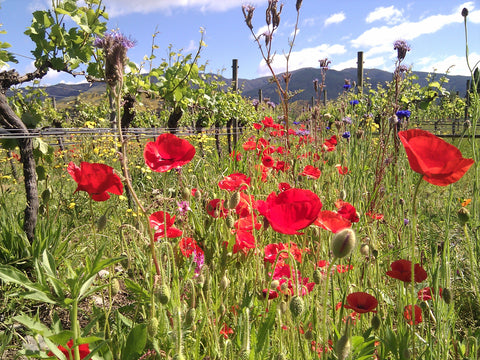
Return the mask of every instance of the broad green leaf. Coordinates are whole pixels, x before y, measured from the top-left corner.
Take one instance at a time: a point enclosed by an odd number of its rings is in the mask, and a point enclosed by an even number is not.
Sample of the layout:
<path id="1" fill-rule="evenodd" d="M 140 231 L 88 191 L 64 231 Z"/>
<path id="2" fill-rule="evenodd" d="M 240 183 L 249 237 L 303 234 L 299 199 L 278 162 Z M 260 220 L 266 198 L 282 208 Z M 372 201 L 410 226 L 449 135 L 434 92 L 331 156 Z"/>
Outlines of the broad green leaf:
<path id="1" fill-rule="evenodd" d="M 143 352 L 147 341 L 147 329 L 146 324 L 139 324 L 132 329 L 129 334 L 125 345 L 122 351 L 122 360 L 133 360 L 137 359 L 139 355 Z"/>
<path id="2" fill-rule="evenodd" d="M 29 316 L 22 314 L 24 315 L 19 315 L 14 317 L 13 320 L 23 325 L 37 334 L 41 335 L 45 338 L 51 335 L 51 330 L 45 325 L 41 323 L 41 322 L 31 318 Z"/>
<path id="3" fill-rule="evenodd" d="M 69 330 L 65 330 L 63 331 L 47 337 L 52 341 L 52 342 L 56 344 L 65 346 L 65 345 L 69 340 L 73 338 L 73 331 Z"/>

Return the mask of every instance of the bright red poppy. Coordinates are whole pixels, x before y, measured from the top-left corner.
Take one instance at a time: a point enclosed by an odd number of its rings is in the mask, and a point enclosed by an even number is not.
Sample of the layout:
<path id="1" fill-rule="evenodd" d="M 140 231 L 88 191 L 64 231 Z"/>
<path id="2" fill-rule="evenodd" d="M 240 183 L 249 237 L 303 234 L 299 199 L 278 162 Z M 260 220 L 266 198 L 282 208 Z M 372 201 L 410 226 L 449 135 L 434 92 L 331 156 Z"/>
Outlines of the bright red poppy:
<path id="1" fill-rule="evenodd" d="M 229 335 L 233 334 L 234 332 L 225 322 L 219 333 L 224 336 L 225 339 L 228 339 Z"/>
<path id="2" fill-rule="evenodd" d="M 166 133 L 159 136 L 155 142 L 148 142 L 145 147 L 144 152 L 144 159 L 147 166 L 152 170 L 156 172 L 165 172 L 182 166 L 190 162 L 193 158 L 196 152 L 195 147 L 188 142 L 187 140 L 178 138 L 176 135 L 170 133 Z"/>
<path id="3" fill-rule="evenodd" d="M 244 142 L 242 146 L 245 151 L 254 150 L 257 148 L 257 144 L 256 142 L 252 140 L 247 140 L 249 141 Z"/>
<path id="4" fill-rule="evenodd" d="M 262 124 L 256 123 L 253 124 L 254 129 L 258 130 L 262 129 L 263 125 L 262 127 Z"/>
<path id="5" fill-rule="evenodd" d="M 272 168 L 274 166 L 275 162 L 275 161 L 272 157 L 268 155 L 264 155 L 261 160 L 263 165 L 268 168 Z"/>
<path id="6" fill-rule="evenodd" d="M 58 349 L 64 354 L 67 359 L 68 360 L 73 360 L 74 358 L 73 340 L 74 339 L 70 339 L 67 343 L 66 346 L 69 348 L 67 349 L 61 345 L 58 346 Z M 80 359 L 84 359 L 86 357 L 90 354 L 89 345 L 87 344 L 82 344 L 78 346 L 80 355 Z M 47 355 L 51 357 L 54 356 L 53 352 L 49 351 Z"/>
<path id="7" fill-rule="evenodd" d="M 278 187 L 280 191 L 285 191 L 291 188 L 290 184 L 289 184 L 285 182 L 280 182 L 282 183 L 279 183 Z"/>
<path id="8" fill-rule="evenodd" d="M 219 188 L 222 189 L 233 192 L 234 191 L 247 189 L 250 184 L 251 180 L 251 178 L 241 173 L 235 173 L 224 177 L 225 178 L 218 183 Z"/>
<path id="9" fill-rule="evenodd" d="M 266 201 L 260 200 L 256 202 L 256 207 L 260 214 L 264 216 L 275 231 L 285 234 L 294 234 L 301 235 L 300 230 L 305 228 L 312 224 L 317 218 L 322 206 L 322 204 L 318 196 L 309 190 L 293 188 L 279 193 L 278 196 L 274 191 L 269 195 Z"/>
<path id="10" fill-rule="evenodd" d="M 174 227 L 173 226 L 175 219 L 175 215 L 171 216 L 167 212 L 159 211 L 154 213 L 149 216 L 150 225 L 155 231 L 154 237 L 156 242 L 160 238 L 164 238 L 165 236 L 168 238 L 174 238 L 182 236 L 182 231 Z"/>
<path id="11" fill-rule="evenodd" d="M 314 223 L 316 225 L 326 230 L 336 233 L 346 228 L 351 228 L 351 222 L 343 217 L 343 216 L 335 212 L 326 210 L 327 211 L 320 211 L 318 216 Z"/>
<path id="12" fill-rule="evenodd" d="M 348 174 L 349 170 L 348 171 L 348 167 L 344 166 L 342 166 L 339 164 L 335 165 L 336 169 L 337 167 L 338 172 L 340 175 L 344 175 Z"/>
<path id="13" fill-rule="evenodd" d="M 302 256 L 303 252 L 307 252 L 309 249 L 299 249 L 296 243 L 291 242 L 287 244 L 279 243 L 265 245 L 264 251 L 265 255 L 263 260 L 266 262 L 274 263 L 278 255 L 281 251 L 285 250 L 287 252 L 282 252 L 279 256 L 279 261 L 289 258 L 289 253 L 292 254 L 296 261 L 302 263 Z"/>
<path id="14" fill-rule="evenodd" d="M 255 247 L 255 239 L 253 235 L 250 231 L 238 230 L 236 233 L 235 243 L 233 247 L 233 253 L 241 252 L 245 254 L 247 254 L 250 249 L 254 249 Z"/>
<path id="15" fill-rule="evenodd" d="M 236 206 L 235 211 L 239 218 L 250 217 L 251 217 L 252 209 L 254 202 L 254 196 L 252 195 L 248 195 L 242 192 L 240 192 L 240 201 L 238 205 Z"/>
<path id="16" fill-rule="evenodd" d="M 471 159 L 467 159 L 463 157 L 459 149 L 442 139 L 427 131 L 419 129 L 410 129 L 405 131 L 400 131 L 398 134 L 407 154 L 409 163 L 412 170 L 423 175 L 423 179 L 432 184 L 442 186 L 446 186 L 459 180 L 468 170 L 475 160 Z"/>
<path id="17" fill-rule="evenodd" d="M 255 214 L 251 216 L 240 217 L 234 224 L 234 228 L 238 230 L 251 231 L 255 228 L 255 230 L 260 230 L 262 224 L 258 222 Z"/>
<path id="18" fill-rule="evenodd" d="M 348 309 L 351 309 L 358 313 L 376 312 L 375 308 L 377 307 L 378 303 L 377 299 L 373 296 L 367 293 L 363 292 L 356 292 L 348 295 L 346 299 L 347 303 L 344 307 Z"/>
<path id="19" fill-rule="evenodd" d="M 411 282 L 411 261 L 402 259 L 395 261 L 391 264 L 391 270 L 386 272 L 387 276 L 400 280 L 404 282 Z M 424 281 L 427 277 L 426 271 L 422 268 L 420 264 L 414 264 L 414 281 L 418 283 Z"/>
<path id="20" fill-rule="evenodd" d="M 123 185 L 119 177 L 113 172 L 113 168 L 105 164 L 81 162 L 80 167 L 77 166 L 71 161 L 68 166 L 67 170 L 72 177 L 78 184 L 76 191 L 86 191 L 94 201 L 107 201 L 110 197 L 109 193 L 119 195 L 123 195 Z"/>
<path id="21" fill-rule="evenodd" d="M 271 127 L 275 127 L 275 125 L 273 121 L 273 118 L 269 117 L 266 116 L 262 122 L 265 127 L 266 128 Z"/>
<path id="22" fill-rule="evenodd" d="M 179 242 L 179 247 L 184 257 L 189 258 L 194 252 L 198 254 L 200 253 L 203 254 L 203 251 L 197 243 L 194 238 L 182 238 Z"/>
<path id="23" fill-rule="evenodd" d="M 336 135 L 333 135 L 322 144 L 322 148 L 327 151 L 330 152 L 335 150 L 337 143 L 337 139 Z"/>
<path id="24" fill-rule="evenodd" d="M 317 168 L 311 165 L 306 165 L 304 169 L 300 174 L 300 175 L 312 178 L 313 179 L 317 179 L 320 177 L 321 173 L 320 169 Z"/>
<path id="25" fill-rule="evenodd" d="M 403 315 L 408 324 L 411 325 L 414 323 L 414 325 L 419 325 L 422 321 L 422 312 L 421 308 L 417 305 L 414 305 L 414 318 L 412 315 L 412 305 L 407 305 L 409 306 L 405 306 Z"/>

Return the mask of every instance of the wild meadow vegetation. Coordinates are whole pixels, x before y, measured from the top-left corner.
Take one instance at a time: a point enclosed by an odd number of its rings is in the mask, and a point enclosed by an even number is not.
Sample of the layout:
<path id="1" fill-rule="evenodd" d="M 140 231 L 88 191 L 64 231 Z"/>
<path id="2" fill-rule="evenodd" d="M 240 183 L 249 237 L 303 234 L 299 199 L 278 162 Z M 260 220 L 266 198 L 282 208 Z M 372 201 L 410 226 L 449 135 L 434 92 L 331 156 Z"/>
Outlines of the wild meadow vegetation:
<path id="1" fill-rule="evenodd" d="M 390 82 L 374 88 L 367 82 L 357 87 L 347 80 L 341 96 L 323 105 L 322 94 L 330 60 L 320 60 L 319 80 L 311 79 L 319 96 L 312 106 L 300 105 L 288 89 L 289 73 L 273 78 L 279 88 L 280 104 L 242 98 L 241 93 L 223 91 L 223 85 L 198 65 L 203 39 L 196 55 L 172 54 L 156 68 L 154 53 L 140 66 L 128 62 L 127 51 L 136 43 L 118 31 L 108 31 L 100 1 L 91 0 L 81 7 L 74 1 L 63 1 L 50 12 L 37 11 L 28 33 L 36 45 L 37 71 L 26 77 L 10 72 L 0 73 L 4 90 L 0 95 L 0 123 L 15 139 L 2 140 L 0 159 L 0 349 L 1 358 L 122 359 L 478 359 L 480 332 L 480 205 L 477 131 L 480 112 L 477 78 L 472 68 L 471 90 L 465 98 L 446 92 L 442 85 L 449 79 L 432 76 L 426 88 L 417 85 L 403 62 L 411 48 L 401 39 L 391 46 L 397 57 Z M 82 62 L 89 65 L 85 73 L 90 81 L 105 81 L 108 86 L 102 102 L 90 103 L 79 100 L 56 108 L 37 91 L 15 91 L 7 100 L 5 90 L 32 79 L 40 79 L 49 68 L 73 73 Z M 271 46 L 283 7 L 270 0 L 265 20 L 271 31 L 256 38 L 267 65 L 273 54 Z M 111 132 L 53 138 L 29 137 L 30 129 L 45 127 L 112 128 Z M 433 119 L 461 119 L 457 137 L 441 138 L 447 131 L 436 129 Z M 163 127 L 167 131 L 153 138 L 125 131 L 128 127 Z M 247 27 L 253 30 L 254 7 L 243 7 Z M 0 61 L 15 61 L 3 42 Z M 67 18 L 76 23 L 70 29 L 62 25 Z M 462 11 L 467 32 L 468 9 Z M 302 1 L 297 1 L 295 10 L 300 14 Z M 144 65 L 149 76 L 139 74 Z"/>

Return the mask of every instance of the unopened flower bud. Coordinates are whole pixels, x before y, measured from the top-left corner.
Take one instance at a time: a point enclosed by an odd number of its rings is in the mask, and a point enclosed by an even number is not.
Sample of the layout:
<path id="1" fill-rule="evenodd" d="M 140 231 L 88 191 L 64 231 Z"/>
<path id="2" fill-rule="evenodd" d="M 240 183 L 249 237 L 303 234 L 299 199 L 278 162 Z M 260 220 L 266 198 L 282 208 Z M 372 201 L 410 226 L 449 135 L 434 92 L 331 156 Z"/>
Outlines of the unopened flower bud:
<path id="1" fill-rule="evenodd" d="M 457 215 L 459 220 L 462 225 L 463 225 L 468 222 L 470 217 L 470 213 L 468 209 L 464 207 L 462 207 L 458 210 Z"/>
<path id="2" fill-rule="evenodd" d="M 235 209 L 238 205 L 239 204 L 241 199 L 240 193 L 241 192 L 237 191 L 233 193 L 228 202 L 228 208 L 231 209 Z"/>
<path id="3" fill-rule="evenodd" d="M 42 193 L 41 195 L 43 203 L 46 204 L 50 201 L 52 193 L 52 191 L 51 187 L 47 187 Z"/>
<path id="4" fill-rule="evenodd" d="M 362 244 L 360 247 L 360 253 L 364 256 L 368 256 L 370 251 L 369 245 L 367 244 Z"/>
<path id="5" fill-rule="evenodd" d="M 272 290 L 276 290 L 279 285 L 279 281 L 277 280 L 273 280 L 270 285 L 270 289 Z"/>
<path id="6" fill-rule="evenodd" d="M 378 330 L 381 324 L 381 321 L 378 315 L 374 315 L 372 318 L 371 323 L 371 325 L 374 330 Z"/>
<path id="7" fill-rule="evenodd" d="M 316 285 L 319 285 L 321 283 L 322 279 L 322 274 L 320 270 L 318 269 L 316 269 L 313 273 L 313 280 Z"/>
<path id="8" fill-rule="evenodd" d="M 230 281 L 226 275 L 225 273 L 220 282 L 220 289 L 223 291 L 225 291 L 228 287 L 230 283 Z"/>
<path id="9" fill-rule="evenodd" d="M 356 238 L 355 233 L 352 229 L 348 228 L 335 234 L 332 240 L 331 247 L 333 254 L 336 258 L 343 258 L 349 255 L 352 251 L 355 246 L 356 242 Z"/>
<path id="10" fill-rule="evenodd" d="M 302 298 L 300 296 L 296 295 L 292 297 L 292 298 L 290 301 L 290 306 L 289 304 L 290 312 L 291 310 L 293 316 L 296 317 L 300 316 L 303 313 L 304 309 L 304 302 Z"/>
<path id="11" fill-rule="evenodd" d="M 467 8 L 463 8 L 461 14 L 463 17 L 467 17 L 469 13 L 468 9 Z"/>
<path id="12" fill-rule="evenodd" d="M 112 295 L 117 295 L 120 291 L 120 283 L 118 279 L 116 278 L 115 277 L 112 281 L 111 287 Z"/>
<path id="13" fill-rule="evenodd" d="M 232 215 L 229 214 L 226 218 L 226 223 L 228 227 L 232 229 L 234 226 L 235 221 Z"/>
<path id="14" fill-rule="evenodd" d="M 444 288 L 442 291 L 442 299 L 446 302 L 444 303 L 450 304 L 452 300 L 452 294 L 449 288 Z"/>
<path id="15" fill-rule="evenodd" d="M 181 195 L 182 195 L 182 199 L 186 201 L 188 201 L 190 199 L 191 193 L 190 189 L 189 189 L 186 187 L 185 186 L 182 190 Z"/>
<path id="16" fill-rule="evenodd" d="M 164 305 L 168 303 L 169 302 L 171 293 L 170 292 L 170 288 L 165 284 L 161 284 L 156 290 L 155 295 L 157 299 L 160 303 Z"/>
<path id="17" fill-rule="evenodd" d="M 153 317 L 154 318 L 150 318 L 147 323 L 147 332 L 150 337 L 153 338 L 157 335 L 159 323 L 157 318 Z"/>
<path id="18" fill-rule="evenodd" d="M 345 189 L 342 189 L 340 192 L 340 198 L 343 200 L 345 200 L 347 195 Z"/>
<path id="19" fill-rule="evenodd" d="M 350 336 L 344 335 L 337 341 L 335 348 L 337 355 L 338 359 L 340 360 L 344 360 L 349 356 L 351 349 L 351 341 L 349 337 Z"/>
<path id="20" fill-rule="evenodd" d="M 185 323 L 189 328 L 193 323 L 194 321 L 196 316 L 196 312 L 195 308 L 190 308 L 186 314 L 185 319 Z"/>
<path id="21" fill-rule="evenodd" d="M 106 226 L 107 222 L 107 218 L 106 214 L 103 214 L 97 221 L 97 231 L 99 232 L 103 231 Z"/>
<path id="22" fill-rule="evenodd" d="M 281 302 L 279 307 L 281 312 L 284 313 L 287 311 L 287 303 L 284 301 Z"/>

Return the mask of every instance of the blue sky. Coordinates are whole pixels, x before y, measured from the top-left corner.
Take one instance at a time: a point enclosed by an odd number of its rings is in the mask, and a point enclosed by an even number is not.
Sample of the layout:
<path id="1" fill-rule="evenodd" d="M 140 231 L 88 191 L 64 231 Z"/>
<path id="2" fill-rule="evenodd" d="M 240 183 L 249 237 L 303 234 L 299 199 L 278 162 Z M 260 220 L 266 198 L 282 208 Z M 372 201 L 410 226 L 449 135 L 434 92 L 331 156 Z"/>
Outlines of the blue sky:
<path id="1" fill-rule="evenodd" d="M 465 44 L 463 18 L 460 13 L 463 7 L 468 7 L 469 45 L 472 65 L 480 59 L 480 1 L 436 0 L 392 1 L 366 0 L 362 1 L 340 0 L 335 1 L 303 0 L 295 44 L 289 63 L 290 70 L 306 67 L 319 67 L 318 60 L 327 57 L 331 62 L 330 67 L 337 70 L 356 66 L 358 50 L 364 52 L 365 68 L 376 68 L 389 71 L 393 70 L 396 53 L 393 49 L 393 42 L 398 39 L 406 40 L 411 46 L 404 63 L 417 71 L 444 73 L 449 69 L 451 74 L 469 75 L 465 57 Z M 138 42 L 128 53 L 131 60 L 140 64 L 145 55 L 150 54 L 153 34 L 157 30 L 156 44 L 160 47 L 156 50 L 156 66 L 167 56 L 169 43 L 174 50 L 183 49 L 184 53 L 194 52 L 198 46 L 201 27 L 205 32 L 204 40 L 207 46 L 202 50 L 200 64 L 207 63 L 207 71 L 231 77 L 232 58 L 238 59 L 240 78 L 253 78 L 269 75 L 258 48 L 243 18 L 241 6 L 248 3 L 256 8 L 252 22 L 255 32 L 260 34 L 265 31 L 265 11 L 268 0 L 140 0 L 103 0 L 109 15 L 108 29 L 118 29 Z M 23 32 L 31 22 L 33 10 L 48 8 L 51 0 L 0 0 L 0 21 L 7 32 L 0 39 L 12 44 L 10 51 L 16 54 L 20 63 L 10 65 L 22 74 L 33 69 L 33 62 L 30 52 L 34 46 Z M 273 39 L 273 48 L 277 52 L 272 66 L 279 72 L 285 71 L 285 58 L 282 54 L 288 50 L 289 39 L 293 34 L 296 15 L 295 6 L 297 0 L 285 0 L 280 25 Z M 42 82 L 47 85 L 62 82 L 78 82 L 82 79 L 51 72 Z"/>

